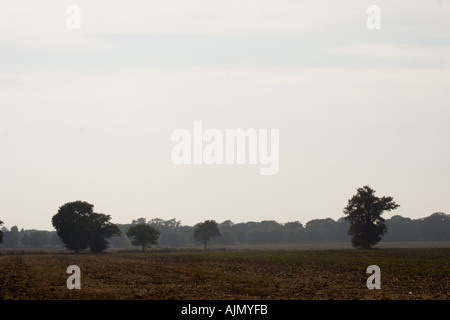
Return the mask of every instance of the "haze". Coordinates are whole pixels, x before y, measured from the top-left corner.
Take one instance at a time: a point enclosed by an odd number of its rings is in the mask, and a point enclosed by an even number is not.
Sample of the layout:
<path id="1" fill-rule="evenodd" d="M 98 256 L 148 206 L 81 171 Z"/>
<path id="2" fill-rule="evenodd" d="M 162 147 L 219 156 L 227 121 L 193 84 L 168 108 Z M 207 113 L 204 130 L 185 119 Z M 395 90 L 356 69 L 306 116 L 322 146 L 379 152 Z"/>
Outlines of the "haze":
<path id="1" fill-rule="evenodd" d="M 343 217 L 342 210 L 357 188 L 367 184 L 376 190 L 378 196 L 390 195 L 401 207 L 391 214 L 414 218 L 425 217 L 436 211 L 450 213 L 450 146 L 450 1 L 330 1 L 245 0 L 221 1 L 180 0 L 139 1 L 6 1 L 0 0 L 0 218 L 7 227 L 52 230 L 51 218 L 64 203 L 77 200 L 87 201 L 95 205 L 95 211 L 111 215 L 114 223 L 128 223 L 140 217 L 169 219 L 175 217 L 187 226 L 208 219 L 238 222 L 270 220 L 307 222 L 313 219 Z M 195 120 L 203 121 L 204 128 L 251 128 L 280 129 L 279 172 L 272 176 L 260 175 L 258 165 L 174 165 L 171 160 L 171 133 L 178 128 L 192 129 Z M 73 3 L 81 8 L 81 30 L 68 30 L 66 8 Z M 368 30 L 366 8 L 374 3 L 381 8 L 381 30 Z"/>

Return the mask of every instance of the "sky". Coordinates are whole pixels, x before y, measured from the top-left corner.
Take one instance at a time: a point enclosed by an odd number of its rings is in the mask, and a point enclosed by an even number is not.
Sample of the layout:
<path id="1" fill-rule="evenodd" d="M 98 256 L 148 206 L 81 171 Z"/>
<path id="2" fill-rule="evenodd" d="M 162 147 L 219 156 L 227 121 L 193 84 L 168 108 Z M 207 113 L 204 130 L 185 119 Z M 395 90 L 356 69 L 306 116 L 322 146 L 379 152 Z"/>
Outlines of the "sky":
<path id="1" fill-rule="evenodd" d="M 193 225 L 208 219 L 238 222 L 273 220 L 281 223 L 343 217 L 343 209 L 358 187 L 370 185 L 378 196 L 392 196 L 401 208 L 382 214 L 386 218 L 399 215 L 416 219 L 438 212 L 450 213 L 450 1 L 315 0 L 118 0 L 104 1 L 70 0 L 10 1 L 0 0 L 0 218 L 6 227 L 52 230 L 51 218 L 64 203 L 80 200 L 92 203 L 95 211 L 111 215 L 113 223 L 128 223 L 140 217 L 181 220 L 182 225 Z M 260 175 L 258 165 L 175 165 L 171 159 L 171 132 L 182 127 L 193 132 L 194 121 L 202 121 L 203 129 L 279 129 L 279 171 L 273 175 Z M 369 30 L 366 23 L 371 16 L 366 10 L 371 4 L 380 7 L 380 29 Z M 80 8 L 80 29 L 68 29 L 67 21 L 73 22 L 73 11 L 66 11 L 71 4 Z"/>

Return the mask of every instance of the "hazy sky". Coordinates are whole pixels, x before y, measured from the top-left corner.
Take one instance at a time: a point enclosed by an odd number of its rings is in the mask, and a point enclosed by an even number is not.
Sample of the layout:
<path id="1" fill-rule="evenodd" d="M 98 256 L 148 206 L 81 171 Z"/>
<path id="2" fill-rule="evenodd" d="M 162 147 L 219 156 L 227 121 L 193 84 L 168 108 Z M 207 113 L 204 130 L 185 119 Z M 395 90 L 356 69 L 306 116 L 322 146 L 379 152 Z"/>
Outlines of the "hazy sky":
<path id="1" fill-rule="evenodd" d="M 109 214 L 115 223 L 128 223 L 139 217 L 171 219 L 175 217 L 187 226 L 210 218 L 220 222 L 229 219 L 235 222 L 274 220 L 281 222 L 343 217 L 342 210 L 358 187 L 368 184 L 381 196 L 390 194 L 401 207 L 384 218 L 397 214 L 418 219 L 437 211 L 450 212 L 450 1 L 416 1 L 248 0 L 129 0 L 112 1 L 74 0 L 0 1 L 0 219 L 8 226 L 53 230 L 50 219 L 65 202 L 80 200 L 92 203 L 96 212 Z M 178 128 L 193 130 L 194 120 L 201 120 L 205 128 L 280 129 L 279 173 L 270 177 L 259 175 L 259 165 L 174 165 L 171 160 L 171 133 Z M 381 30 L 368 30 L 366 8 L 374 4 L 381 8 Z M 68 5 L 77 5 L 81 10 L 81 30 L 69 30 L 66 25 Z"/>

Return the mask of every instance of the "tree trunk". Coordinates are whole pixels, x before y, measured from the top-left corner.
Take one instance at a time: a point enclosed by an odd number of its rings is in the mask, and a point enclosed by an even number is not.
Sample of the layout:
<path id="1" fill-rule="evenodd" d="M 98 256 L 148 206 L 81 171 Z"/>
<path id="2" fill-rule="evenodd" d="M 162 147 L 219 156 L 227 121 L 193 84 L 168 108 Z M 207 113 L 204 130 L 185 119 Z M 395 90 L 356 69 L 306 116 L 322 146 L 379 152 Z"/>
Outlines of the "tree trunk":
<path id="1" fill-rule="evenodd" d="M 207 247 L 207 241 L 204 242 L 205 246 L 206 247 L 204 247 L 206 251 Z"/>

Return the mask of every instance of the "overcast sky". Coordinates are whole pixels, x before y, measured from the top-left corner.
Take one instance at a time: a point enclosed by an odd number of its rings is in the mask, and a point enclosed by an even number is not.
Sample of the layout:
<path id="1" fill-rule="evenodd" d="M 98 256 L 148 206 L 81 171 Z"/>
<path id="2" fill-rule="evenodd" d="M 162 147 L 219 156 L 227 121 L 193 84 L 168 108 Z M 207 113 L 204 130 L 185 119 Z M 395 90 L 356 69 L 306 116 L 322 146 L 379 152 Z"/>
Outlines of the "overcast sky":
<path id="1" fill-rule="evenodd" d="M 343 209 L 358 187 L 368 184 L 381 196 L 392 195 L 401 208 L 383 216 L 388 218 L 396 214 L 412 218 L 425 217 L 437 211 L 450 212 L 450 0 L 432 1 L 290 0 L 122 0 L 112 1 L 74 0 L 0 1 L 0 218 L 7 226 L 52 230 L 51 218 L 64 203 L 81 199 L 94 204 L 95 211 L 111 215 L 114 223 L 128 223 L 140 217 L 170 219 L 175 217 L 187 226 L 208 219 L 238 222 L 269 220 L 306 222 L 319 218 L 341 219 Z M 279 172 L 274 176 L 259 175 L 259 165 L 174 165 L 171 160 L 171 133 L 180 127 L 192 131 L 195 119 L 202 121 L 204 128 L 280 129 Z M 368 30 L 366 8 L 374 4 L 381 8 L 381 30 Z M 81 30 L 69 30 L 67 7 L 73 4 L 81 8 Z"/>

